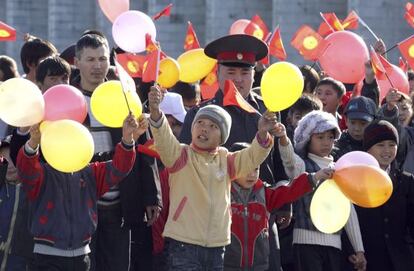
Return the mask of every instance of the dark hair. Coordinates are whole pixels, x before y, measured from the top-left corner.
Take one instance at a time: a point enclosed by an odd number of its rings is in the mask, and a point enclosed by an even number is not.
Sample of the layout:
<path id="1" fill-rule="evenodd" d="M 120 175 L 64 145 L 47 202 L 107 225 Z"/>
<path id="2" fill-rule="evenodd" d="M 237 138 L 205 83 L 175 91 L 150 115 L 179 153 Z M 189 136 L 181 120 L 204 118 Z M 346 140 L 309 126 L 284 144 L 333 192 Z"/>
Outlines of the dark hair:
<path id="1" fill-rule="evenodd" d="M 40 62 L 37 68 L 36 73 L 36 81 L 42 83 L 46 77 L 47 76 L 53 76 L 68 75 L 68 77 L 70 77 L 71 71 L 70 65 L 62 58 L 58 56 L 52 56 L 47 58 Z"/>
<path id="2" fill-rule="evenodd" d="M 337 93 L 337 97 L 340 98 L 344 95 L 346 91 L 345 87 L 343 83 L 330 77 L 326 77 L 319 81 L 315 88 L 317 88 L 322 85 L 329 85 L 333 87 L 333 88 Z"/>
<path id="3" fill-rule="evenodd" d="M 412 70 L 408 70 L 407 75 L 408 75 L 408 79 L 409 81 L 414 80 L 414 71 Z"/>
<path id="4" fill-rule="evenodd" d="M 199 84 L 196 83 L 192 84 L 179 81 L 169 90 L 172 92 L 177 93 L 181 95 L 184 100 L 200 99 L 200 88 Z"/>
<path id="5" fill-rule="evenodd" d="M 0 58 L 0 69 L 3 74 L 2 82 L 3 81 L 5 81 L 11 78 L 19 77 L 19 74 L 17 70 L 17 66 L 16 63 L 13 58 L 9 57 L 5 55 L 1 55 Z"/>
<path id="6" fill-rule="evenodd" d="M 85 35 L 84 35 L 77 41 L 76 46 L 75 53 L 77 58 L 80 59 L 81 54 L 83 49 L 86 48 L 91 48 L 96 49 L 102 46 L 106 47 L 109 52 L 109 47 L 107 39 L 103 36 L 96 34 L 87 34 Z"/>
<path id="7" fill-rule="evenodd" d="M 310 94 L 305 93 L 290 107 L 288 115 L 292 115 L 296 112 L 300 112 L 302 114 L 310 112 L 316 110 L 322 110 L 323 106 L 322 102 L 320 100 L 317 96 Z"/>
<path id="8" fill-rule="evenodd" d="M 247 148 L 251 145 L 250 143 L 242 142 L 237 142 L 232 144 L 229 150 L 230 152 L 234 152 L 242 150 Z"/>
<path id="9" fill-rule="evenodd" d="M 29 66 L 34 64 L 37 66 L 40 60 L 41 59 L 53 55 L 57 54 L 57 50 L 53 44 L 48 41 L 37 38 L 32 38 L 25 42 L 22 47 L 20 53 L 21 62 L 23 69 L 26 74 L 30 72 Z"/>
<path id="10" fill-rule="evenodd" d="M 318 73 L 315 69 L 308 65 L 304 65 L 300 67 L 300 70 L 304 78 L 304 85 L 303 92 L 305 92 L 307 88 L 308 82 L 312 93 L 314 92 L 314 90 L 320 79 L 320 77 Z"/>

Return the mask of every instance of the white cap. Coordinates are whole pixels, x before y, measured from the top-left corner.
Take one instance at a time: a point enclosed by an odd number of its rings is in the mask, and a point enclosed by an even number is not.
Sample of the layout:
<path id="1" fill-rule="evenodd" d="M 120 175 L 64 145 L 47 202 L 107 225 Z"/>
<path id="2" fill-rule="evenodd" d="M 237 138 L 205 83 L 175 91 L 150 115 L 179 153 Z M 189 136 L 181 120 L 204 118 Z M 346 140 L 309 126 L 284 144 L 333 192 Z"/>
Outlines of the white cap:
<path id="1" fill-rule="evenodd" d="M 167 115 L 171 115 L 176 119 L 182 123 L 184 123 L 184 120 L 187 112 L 186 111 L 184 107 L 182 97 L 180 94 L 169 92 L 167 92 L 164 97 L 160 105 L 160 108 L 163 113 Z"/>

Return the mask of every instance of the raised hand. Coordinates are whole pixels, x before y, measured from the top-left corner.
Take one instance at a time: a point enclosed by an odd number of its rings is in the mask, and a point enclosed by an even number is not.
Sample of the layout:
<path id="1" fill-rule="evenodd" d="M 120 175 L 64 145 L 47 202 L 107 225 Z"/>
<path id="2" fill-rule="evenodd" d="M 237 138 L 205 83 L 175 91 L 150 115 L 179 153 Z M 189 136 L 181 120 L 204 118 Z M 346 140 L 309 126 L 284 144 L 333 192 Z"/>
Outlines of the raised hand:
<path id="1" fill-rule="evenodd" d="M 138 120 L 138 128 L 134 130 L 133 135 L 134 141 L 138 141 L 137 140 L 141 135 L 145 133 L 149 126 L 148 121 L 144 114 L 142 114 Z"/>
<path id="2" fill-rule="evenodd" d="M 41 137 L 40 126 L 40 124 L 36 124 L 32 126 L 31 126 L 29 130 L 30 134 L 30 138 L 28 142 L 30 148 L 35 149 L 39 146 Z"/>
<path id="3" fill-rule="evenodd" d="M 129 114 L 126 118 L 123 123 L 122 132 L 122 139 L 124 143 L 128 144 L 132 144 L 134 143 L 134 139 L 133 135 L 134 131 L 138 128 L 138 123 L 136 119 L 132 113 L 129 113 Z"/>
<path id="4" fill-rule="evenodd" d="M 164 94 L 164 90 L 162 90 L 158 87 L 156 86 L 152 86 L 149 93 L 148 94 L 148 102 L 150 113 L 151 119 L 152 119 L 156 121 L 161 117 L 161 112 L 159 106 L 163 98 Z"/>

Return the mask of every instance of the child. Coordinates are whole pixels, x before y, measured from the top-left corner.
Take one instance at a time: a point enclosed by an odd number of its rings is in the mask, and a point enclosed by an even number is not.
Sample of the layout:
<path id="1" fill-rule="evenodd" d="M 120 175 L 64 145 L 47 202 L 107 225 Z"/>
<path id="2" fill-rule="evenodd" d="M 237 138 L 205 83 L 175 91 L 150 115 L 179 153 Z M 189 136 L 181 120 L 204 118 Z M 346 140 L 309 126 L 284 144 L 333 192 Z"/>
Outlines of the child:
<path id="1" fill-rule="evenodd" d="M 331 114 L 337 118 L 338 122 L 341 118 L 337 111 L 338 108 L 341 102 L 342 97 L 345 93 L 346 89 L 342 82 L 341 82 L 329 77 L 326 77 L 319 81 L 315 89 L 316 96 L 322 101 L 323 107 L 323 111 L 327 112 Z"/>
<path id="2" fill-rule="evenodd" d="M 393 185 L 393 190 L 390 198 L 387 202 L 380 206 L 375 208 L 366 208 L 356 207 L 368 263 L 366 271 L 408 271 L 414 270 L 413 255 L 408 243 L 408 227 L 411 226 L 410 230 L 413 230 L 414 226 L 407 221 L 412 218 L 414 212 L 413 208 L 414 204 L 414 178 L 412 174 L 406 174 L 401 172 L 396 166 L 395 160 L 399 141 L 399 137 L 396 129 L 387 121 L 383 120 L 371 123 L 365 130 L 363 141 L 363 149 L 376 158 L 381 168 L 388 173 L 391 178 Z"/>
<path id="3" fill-rule="evenodd" d="M 365 128 L 374 120 L 376 113 L 376 107 L 374 102 L 370 99 L 363 96 L 359 96 L 350 100 L 346 107 L 344 111 L 345 121 L 347 126 L 347 130 L 341 134 L 339 140 L 335 143 L 335 147 L 333 153 L 332 152 L 335 161 L 345 154 L 352 151 L 362 151 L 362 141 L 364 133 Z"/>
<path id="4" fill-rule="evenodd" d="M 413 103 L 411 97 L 403 93 L 401 93 L 401 97 L 398 101 L 398 104 L 397 102 L 399 117 L 398 115 L 400 125 L 403 127 L 414 127 L 413 108 Z"/>
<path id="5" fill-rule="evenodd" d="M 280 148 L 281 153 L 288 152 L 287 154 L 281 154 L 284 164 L 295 165 L 288 168 L 287 173 L 291 179 L 305 171 L 310 173 L 318 171 L 321 168 L 334 167 L 333 158 L 330 154 L 333 148 L 334 140 L 338 138 L 340 134 L 340 130 L 337 121 L 333 115 L 322 111 L 312 111 L 300 120 L 294 134 L 294 139 L 296 151 L 301 157 L 294 154 L 291 143 L 284 148 Z M 296 219 L 293 234 L 293 245 L 296 270 L 322 270 L 331 271 L 340 270 L 342 257 L 341 252 L 341 240 L 340 233 L 330 234 L 326 234 L 318 231 L 311 221 L 310 214 L 310 205 L 313 193 L 309 193 L 296 202 L 295 211 L 295 217 Z M 354 208 L 352 206 L 350 217 L 345 228 L 355 252 L 353 260 L 354 265 L 359 268 L 363 267 L 365 263 L 364 253 L 358 221 Z M 285 161 L 287 158 L 294 161 Z M 279 135 L 284 137 L 283 133 Z"/>
<path id="6" fill-rule="evenodd" d="M 37 84 L 43 93 L 51 87 L 60 84 L 69 84 L 69 78 L 71 73 L 71 69 L 69 64 L 63 59 L 58 56 L 51 56 L 46 58 L 40 62 L 36 69 L 36 78 Z"/>
<path id="7" fill-rule="evenodd" d="M 259 179 L 259 168 L 257 168 L 250 173 L 235 180 L 232 184 L 231 194 L 232 198 L 232 222 L 231 229 L 232 237 L 231 244 L 227 246 L 224 261 L 224 270 L 252 270 L 259 271 L 268 269 L 269 252 L 269 217 L 271 212 L 285 204 L 292 202 L 302 195 L 316 187 L 318 180 L 329 178 L 332 172 L 332 169 L 324 169 L 310 175 L 305 173 L 290 182 L 280 181 L 277 185 L 272 187 L 265 183 Z M 229 151 L 234 152 L 247 148 L 251 145 L 247 143 L 234 143 Z"/>
<path id="8" fill-rule="evenodd" d="M 169 215 L 163 235 L 169 239 L 169 258 L 170 270 L 210 269 L 223 270 L 224 247 L 230 243 L 230 181 L 251 172 L 263 162 L 271 150 L 273 143 L 272 138 L 268 131 L 274 128 L 276 121 L 276 115 L 267 111 L 259 121 L 257 134 L 250 147 L 239 152 L 231 153 L 219 146 L 226 142 L 230 131 L 231 123 L 231 116 L 222 108 L 215 105 L 205 106 L 198 111 L 192 124 L 191 135 L 192 140 L 191 145 L 180 144 L 173 135 L 164 116 L 159 108 L 162 95 L 159 89 L 152 87 L 149 96 L 150 120 L 151 128 L 155 141 L 156 150 L 160 154 L 161 160 L 168 169 L 170 174 L 170 200 Z"/>
<path id="9" fill-rule="evenodd" d="M 30 227 L 35 243 L 34 251 L 35 255 L 35 264 L 38 270 L 48 270 L 55 268 L 62 270 L 89 270 L 89 258 L 87 254 L 90 253 L 89 244 L 97 224 L 97 199 L 125 177 L 132 168 L 135 157 L 133 134 L 138 128 L 137 120 L 130 114 L 124 121 L 122 132 L 122 142 L 117 145 L 112 162 L 93 163 L 78 172 L 70 173 L 59 172 L 48 165 L 39 163 L 39 148 L 40 136 L 39 125 L 35 125 L 30 128 L 30 138 L 18 154 L 17 163 L 18 173 L 28 197 L 32 209 Z"/>
<path id="10" fill-rule="evenodd" d="M 323 106 L 319 98 L 312 94 L 303 94 L 290 108 L 288 112 L 287 121 L 287 127 L 286 125 L 287 134 L 290 140 L 293 140 L 293 133 L 300 119 L 308 113 L 314 110 L 322 110 Z"/>

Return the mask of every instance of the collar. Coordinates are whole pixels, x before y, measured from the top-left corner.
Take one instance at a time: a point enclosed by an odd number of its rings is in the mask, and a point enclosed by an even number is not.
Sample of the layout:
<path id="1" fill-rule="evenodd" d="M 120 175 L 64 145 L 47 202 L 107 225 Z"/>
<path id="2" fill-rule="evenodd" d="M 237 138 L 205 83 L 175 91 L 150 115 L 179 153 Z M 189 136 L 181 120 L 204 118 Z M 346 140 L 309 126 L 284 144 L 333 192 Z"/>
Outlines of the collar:
<path id="1" fill-rule="evenodd" d="M 190 146 L 192 149 L 199 153 L 211 154 L 215 154 L 218 153 L 219 147 L 217 147 L 213 149 L 204 149 L 197 146 L 193 143 L 191 143 Z"/>
<path id="2" fill-rule="evenodd" d="M 333 167 L 334 165 L 333 158 L 331 155 L 327 157 L 321 157 L 316 155 L 312 153 L 308 153 L 308 158 L 315 162 L 322 170 L 322 168 Z"/>

